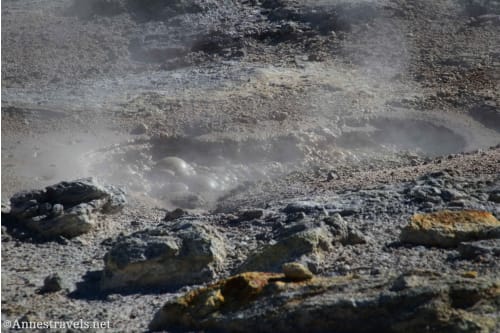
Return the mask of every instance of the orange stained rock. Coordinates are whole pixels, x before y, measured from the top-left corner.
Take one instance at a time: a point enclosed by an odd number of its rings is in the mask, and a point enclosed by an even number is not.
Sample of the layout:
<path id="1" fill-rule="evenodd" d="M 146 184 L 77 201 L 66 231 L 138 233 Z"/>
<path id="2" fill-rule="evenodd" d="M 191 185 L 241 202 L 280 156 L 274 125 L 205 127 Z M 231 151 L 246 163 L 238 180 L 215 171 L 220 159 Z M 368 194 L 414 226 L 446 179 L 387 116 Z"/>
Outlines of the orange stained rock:
<path id="1" fill-rule="evenodd" d="M 443 211 L 426 214 L 416 214 L 412 217 L 411 226 L 416 229 L 429 229 L 437 227 L 453 229 L 459 226 L 463 228 L 469 226 L 473 228 L 480 225 L 483 226 L 500 227 L 500 222 L 491 213 L 483 211 L 467 210 L 463 211 Z"/>
<path id="2" fill-rule="evenodd" d="M 259 295 L 265 286 L 266 286 L 272 281 L 277 281 L 284 278 L 284 274 L 257 272 L 248 272 L 236 275 L 220 281 L 212 285 L 189 292 L 178 300 L 177 302 L 185 306 L 193 305 L 201 299 L 204 299 L 204 295 L 217 291 L 217 299 L 222 303 L 234 303 L 245 302 L 251 300 Z M 209 302 L 213 301 L 213 297 L 212 295 Z"/>
<path id="3" fill-rule="evenodd" d="M 252 272 L 245 273 L 240 274 L 225 280 L 221 288 L 221 293 L 227 301 L 234 302 L 248 301 L 260 294 L 264 287 L 268 285 L 270 280 L 273 279 L 283 278 L 283 275 L 279 274 Z"/>
<path id="4" fill-rule="evenodd" d="M 467 271 L 462 274 L 463 277 L 468 278 L 477 278 L 478 276 L 478 272 L 476 271 Z"/>

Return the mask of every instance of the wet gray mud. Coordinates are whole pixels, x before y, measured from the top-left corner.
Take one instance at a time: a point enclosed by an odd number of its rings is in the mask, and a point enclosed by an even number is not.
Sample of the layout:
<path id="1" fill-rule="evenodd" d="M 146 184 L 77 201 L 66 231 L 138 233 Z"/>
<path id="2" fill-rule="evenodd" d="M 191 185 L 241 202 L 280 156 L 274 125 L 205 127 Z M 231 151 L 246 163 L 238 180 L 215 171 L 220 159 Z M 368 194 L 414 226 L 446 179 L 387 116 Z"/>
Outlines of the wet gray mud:
<path id="1" fill-rule="evenodd" d="M 373 295 L 375 284 L 402 275 L 386 292 L 403 301 L 406 288 L 419 294 L 418 283 L 441 274 L 447 290 L 463 284 L 454 277 L 479 275 L 477 291 L 499 276 L 496 231 L 483 232 L 493 239 L 464 241 L 454 248 L 401 244 L 400 233 L 415 213 L 478 210 L 499 218 L 500 70 L 500 7 L 496 1 L 471 0 L 410 2 L 401 0 L 360 1 L 210 0 L 5 0 L 2 9 L 2 320 L 55 320 L 63 318 L 110 320 L 113 331 L 144 331 L 164 302 L 195 288 L 190 281 L 210 283 L 249 268 L 278 273 L 284 261 L 298 261 L 319 278 L 360 277 L 360 296 Z M 108 184 L 126 192 L 127 204 L 113 215 L 96 211 L 88 216 L 90 231 L 73 238 L 43 239 L 11 217 L 10 198 L 19 191 L 37 189 L 86 177 L 97 177 L 95 184 Z M 428 324 L 435 331 L 498 332 L 499 310 L 481 290 L 472 300 L 483 297 L 485 303 L 460 300 L 431 317 L 449 319 Z M 139 272 L 155 271 L 156 264 L 172 260 L 179 269 L 179 291 L 163 286 L 147 290 L 101 291 L 103 271 L 119 277 L 105 283 L 123 286 L 129 281 L 148 287 Z M 392 332 L 421 332 L 428 300 L 420 307 L 404 303 L 402 307 L 412 311 L 396 315 L 412 320 L 368 326 L 363 319 L 365 313 L 353 311 L 353 332 L 376 332 L 380 327 Z M 191 325 L 179 314 L 179 323 L 160 327 L 168 331 L 180 325 L 183 330 L 221 331 L 262 304 L 249 302 L 248 312 L 236 310 L 214 320 L 209 314 Z M 42 210 L 25 214 L 47 221 L 48 207 L 70 219 L 74 212 L 48 200 L 35 203 L 21 200 L 39 192 L 30 192 L 13 201 Z M 327 294 L 318 298 L 304 323 L 323 322 L 319 316 L 330 305 Z M 189 275 L 189 259 L 197 262 L 202 272 L 196 279 Z M 282 308 L 267 308 L 263 303 L 261 313 L 297 314 Z M 298 304 L 308 298 L 299 287 Z M 270 294 L 281 290 L 279 277 Z M 325 284 L 312 282 L 321 295 Z M 275 317 L 277 327 L 285 327 L 281 317 Z M 123 254 L 123 258 L 106 257 L 106 253 Z M 114 260 L 127 263 L 115 268 Z M 433 296 L 454 299 L 438 292 Z"/>
<path id="2" fill-rule="evenodd" d="M 222 194 L 244 182 L 271 179 L 292 170 L 304 160 L 304 154 L 299 148 L 297 139 L 291 136 L 274 138 L 266 141 L 252 139 L 239 142 L 227 139 L 214 142 L 206 141 L 201 138 L 176 138 L 160 137 L 149 140 L 139 140 L 87 153 L 83 159 L 90 162 L 88 166 L 91 172 L 111 182 L 123 183 L 132 192 L 142 192 L 155 198 L 163 200 L 167 203 L 170 198 L 180 204 L 179 198 L 188 194 L 201 196 L 200 204 L 207 201 L 213 202 Z M 181 208 L 197 208 L 196 204 L 186 203 L 187 207 Z"/>
<path id="3" fill-rule="evenodd" d="M 381 118 L 365 122 L 362 122 L 348 131 L 344 132 L 339 139 L 339 146 L 347 148 L 361 148 L 380 149 L 381 146 L 392 146 L 396 149 L 414 151 L 427 156 L 435 156 L 451 154 L 463 152 L 467 146 L 466 139 L 453 130 L 441 125 L 436 125 L 429 121 L 405 119 L 399 119 Z"/>
<path id="4" fill-rule="evenodd" d="M 484 147 L 472 130 L 460 132 L 460 124 L 446 124 L 442 121 L 423 120 L 407 118 L 377 117 L 373 119 L 346 120 L 341 129 L 337 129 L 338 135 L 321 128 L 308 132 L 297 132 L 282 136 L 274 136 L 268 139 L 208 138 L 203 136 L 191 137 L 168 137 L 160 136 L 149 139 L 137 139 L 86 153 L 80 157 L 89 174 L 96 175 L 112 183 L 122 184 L 132 193 L 142 193 L 159 200 L 171 207 L 192 208 L 208 207 L 215 202 L 217 198 L 244 183 L 259 181 L 269 181 L 293 172 L 302 171 L 315 166 L 334 165 L 343 160 L 349 163 L 354 163 L 382 157 L 396 156 L 402 152 L 423 158 L 429 158 L 444 155 L 461 153 L 475 146 L 476 149 Z M 187 196 L 198 198 L 187 202 L 179 199 Z"/>

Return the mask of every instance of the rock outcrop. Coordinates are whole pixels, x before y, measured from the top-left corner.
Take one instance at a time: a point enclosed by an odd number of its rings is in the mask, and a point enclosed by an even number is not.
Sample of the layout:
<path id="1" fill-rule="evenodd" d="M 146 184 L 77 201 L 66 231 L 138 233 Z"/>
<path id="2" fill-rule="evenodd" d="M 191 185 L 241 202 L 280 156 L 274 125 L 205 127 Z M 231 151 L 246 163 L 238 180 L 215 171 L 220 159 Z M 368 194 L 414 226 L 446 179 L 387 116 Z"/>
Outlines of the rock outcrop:
<path id="1" fill-rule="evenodd" d="M 283 264 L 294 261 L 298 261 L 311 267 L 319 265 L 324 261 L 324 257 L 327 252 L 333 250 L 336 244 L 351 245 L 362 244 L 367 242 L 367 238 L 354 226 L 345 221 L 340 214 L 336 213 L 327 217 L 315 210 L 314 206 L 310 205 L 313 216 L 312 218 L 306 215 L 300 216 L 274 230 L 270 244 L 258 249 L 249 255 L 245 262 L 239 267 L 239 272 L 250 271 L 266 271 L 277 272 L 281 270 Z M 296 212 L 296 206 L 303 210 L 303 206 L 293 205 L 288 205 L 284 210 L 291 210 L 294 215 Z M 323 207 L 319 212 L 324 211 Z M 304 213 L 299 210 L 299 214 Z"/>
<path id="2" fill-rule="evenodd" d="M 115 213 L 122 209 L 126 202 L 124 192 L 114 186 L 100 184 L 96 179 L 88 178 L 68 182 L 64 181 L 41 190 L 19 192 L 10 199 L 10 210 L 9 215 L 20 223 L 43 237 L 51 237 L 62 236 L 70 238 L 88 232 L 95 225 L 97 213 Z"/>
<path id="3" fill-rule="evenodd" d="M 239 271 L 250 271 L 254 270 L 269 271 L 280 271 L 282 264 L 296 260 L 306 260 L 312 257 L 316 260 L 321 260 L 322 252 L 332 249 L 332 245 L 334 238 L 329 228 L 325 223 L 317 221 L 306 220 L 285 226 L 277 230 L 274 237 L 275 243 L 267 246 L 250 255 Z"/>
<path id="4" fill-rule="evenodd" d="M 179 220 L 173 227 L 161 226 L 155 229 L 142 231 L 119 238 L 104 258 L 105 266 L 100 286 L 104 290 L 135 290 L 155 287 L 162 288 L 171 288 L 209 281 L 214 278 L 217 271 L 223 263 L 226 256 L 226 252 L 223 239 L 214 228 L 197 222 Z"/>
<path id="5" fill-rule="evenodd" d="M 487 189 L 480 184 L 481 181 L 460 176 L 452 170 L 443 170 L 438 172 L 433 172 L 425 175 L 416 180 L 408 187 L 403 190 L 409 200 L 414 204 L 420 206 L 420 210 L 426 212 L 431 212 L 445 209 L 462 207 L 462 209 L 484 210 L 492 212 L 496 211 L 495 203 L 496 197 L 496 192 L 495 187 L 491 182 Z"/>
<path id="6" fill-rule="evenodd" d="M 495 303 L 500 295 L 500 281 L 477 278 L 452 277 L 426 271 L 409 273 L 398 277 L 392 276 L 347 276 L 323 278 L 318 277 L 299 282 L 287 280 L 284 274 L 248 272 L 231 277 L 204 288 L 194 290 L 165 304 L 156 314 L 150 324 L 150 330 L 178 329 L 222 332 L 274 332 L 278 331 L 311 332 L 405 332 L 494 332 L 498 327 L 498 307 Z"/>
<path id="7" fill-rule="evenodd" d="M 401 232 L 400 238 L 403 243 L 442 247 L 456 247 L 462 242 L 500 237 L 500 222 L 490 212 L 476 211 L 443 211 L 427 214 L 415 214 L 410 222 Z"/>

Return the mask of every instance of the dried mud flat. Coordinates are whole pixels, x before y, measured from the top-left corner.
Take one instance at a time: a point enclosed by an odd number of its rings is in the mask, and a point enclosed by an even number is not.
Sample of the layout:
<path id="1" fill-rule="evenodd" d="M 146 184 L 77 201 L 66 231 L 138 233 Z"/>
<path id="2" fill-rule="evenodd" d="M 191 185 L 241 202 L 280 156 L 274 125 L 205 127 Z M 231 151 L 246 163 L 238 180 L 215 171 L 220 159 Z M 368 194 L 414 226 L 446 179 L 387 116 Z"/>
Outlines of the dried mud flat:
<path id="1" fill-rule="evenodd" d="M 110 321 L 109 331 L 164 331 L 445 332 L 500 332 L 500 309 L 500 147 L 500 2 L 483 0 L 439 1 L 263 1 L 9 0 L 2 6 L 2 323 L 83 320 Z"/>

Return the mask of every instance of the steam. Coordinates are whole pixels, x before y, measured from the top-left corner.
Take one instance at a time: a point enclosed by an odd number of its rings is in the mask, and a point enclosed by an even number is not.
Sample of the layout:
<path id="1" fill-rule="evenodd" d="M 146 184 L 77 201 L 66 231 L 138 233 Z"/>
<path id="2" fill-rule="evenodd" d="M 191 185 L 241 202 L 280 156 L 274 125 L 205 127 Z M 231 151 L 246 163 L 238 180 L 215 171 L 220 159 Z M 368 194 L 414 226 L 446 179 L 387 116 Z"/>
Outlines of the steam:
<path id="1" fill-rule="evenodd" d="M 341 29 L 335 32 L 340 44 L 338 55 L 334 56 L 334 61 L 306 65 L 304 71 L 320 83 L 317 91 L 310 92 L 309 103 L 315 107 L 308 113 L 322 118 L 338 133 L 337 148 L 341 154 L 345 153 L 357 155 L 383 153 L 397 153 L 408 150 L 425 155 L 434 155 L 435 150 L 430 147 L 421 146 L 417 143 L 412 145 L 415 131 L 436 140 L 441 139 L 426 123 L 415 121 L 412 107 L 402 101 L 411 101 L 424 95 L 419 83 L 412 81 L 409 72 L 411 57 L 415 52 L 412 32 L 405 19 L 384 20 L 384 17 L 391 14 L 389 7 L 382 1 L 363 1 L 354 3 L 348 2 L 336 5 Z M 397 111 L 399 117 L 406 112 L 407 121 L 396 121 L 384 126 L 372 127 L 367 131 L 366 124 L 372 119 L 388 117 Z M 411 127 L 412 131 L 400 130 L 404 128 Z"/>
<path id="2" fill-rule="evenodd" d="M 165 6 L 165 1 L 115 0 L 77 0 L 71 10 L 82 20 L 126 17 L 135 24 L 129 50 L 131 59 L 130 67 L 141 70 L 82 80 L 78 84 L 55 89 L 51 85 L 20 93 L 14 89 L 6 88 L 4 96 L 34 104 L 76 105 L 81 109 L 90 109 L 100 121 L 100 126 L 82 124 L 82 131 L 48 133 L 34 139 L 27 137 L 18 143 L 12 143 L 12 155 L 5 158 L 4 164 L 27 183 L 43 186 L 63 180 L 94 176 L 127 189 L 130 195 L 158 200 L 161 206 L 199 207 L 214 201 L 222 194 L 244 182 L 270 179 L 316 163 L 335 163 L 356 162 L 349 156 L 367 154 L 372 157 L 385 153 L 393 154 L 404 149 L 415 150 L 425 156 L 467 150 L 473 128 L 457 134 L 449 127 L 431 124 L 432 116 L 426 121 L 419 120 L 400 101 L 424 94 L 418 84 L 408 79 L 409 64 L 415 49 L 410 29 L 403 20 L 386 21 L 380 18 L 382 7 L 379 1 L 349 2 L 337 4 L 339 22 L 331 24 L 333 18 L 315 9 L 298 18 L 292 10 L 290 19 L 316 28 L 323 39 L 327 34 L 336 35 L 340 46 L 337 54 L 323 62 L 309 61 L 316 58 L 311 54 L 296 68 L 242 63 L 224 68 L 224 77 L 212 68 L 181 68 L 169 60 L 182 59 L 198 48 L 216 53 L 225 47 L 226 35 L 216 35 L 214 43 L 199 44 L 199 31 L 185 32 L 194 19 L 183 14 L 196 15 L 196 29 L 221 27 L 220 21 L 226 13 L 223 9 L 215 15 L 202 15 L 200 4 L 213 2 L 194 1 L 192 7 L 182 7 L 192 2 L 175 1 Z M 306 96 L 299 96 L 302 105 L 297 105 L 299 124 L 293 122 L 294 132 L 289 135 L 270 133 L 259 138 L 242 138 L 236 131 L 230 134 L 214 133 L 213 129 L 227 128 L 230 117 L 221 117 L 214 100 L 241 94 L 271 94 L 274 89 L 303 87 L 310 86 Z M 181 108 L 190 122 L 174 130 L 189 137 L 140 138 L 136 141 L 109 128 L 115 126 L 110 117 L 131 116 L 140 121 L 144 109 L 162 121 Z M 251 99 L 248 114 L 261 106 L 256 99 Z M 76 120 L 77 113 L 68 109 L 65 113 Z M 385 121 L 393 116 L 398 109 L 399 120 Z M 161 61 L 173 66 L 165 70 Z M 184 106 L 171 106 L 173 100 Z M 229 26 L 228 31 L 237 31 L 236 27 Z M 229 16 L 226 25 L 234 24 Z M 173 38 L 176 32 L 183 38 Z M 161 5 L 163 10 L 153 10 Z"/>
<path id="3" fill-rule="evenodd" d="M 16 177 L 20 187 L 18 190 L 29 188 L 36 188 L 49 185 L 64 180 L 68 180 L 97 175 L 89 170 L 87 165 L 93 161 L 81 160 L 86 153 L 113 142 L 120 142 L 122 138 L 111 131 L 100 129 L 97 133 L 79 132 L 66 133 L 62 132 L 41 134 L 34 138 L 27 136 L 15 142 L 11 142 L 6 138 L 3 147 L 8 150 L 10 154 L 5 154 L 2 158 L 2 168 L 8 177 Z"/>
<path id="4" fill-rule="evenodd" d="M 304 156 L 294 143 L 287 138 L 279 140 L 264 141 L 254 140 L 240 142 L 230 141 L 209 142 L 201 139 L 179 138 L 159 138 L 150 140 L 136 140 L 88 153 L 88 159 L 93 162 L 88 168 L 114 184 L 121 184 L 138 196 L 150 197 L 169 207 L 179 206 L 185 208 L 193 208 L 209 206 L 222 194 L 244 182 L 265 179 L 271 179 L 289 170 L 295 169 Z"/>

